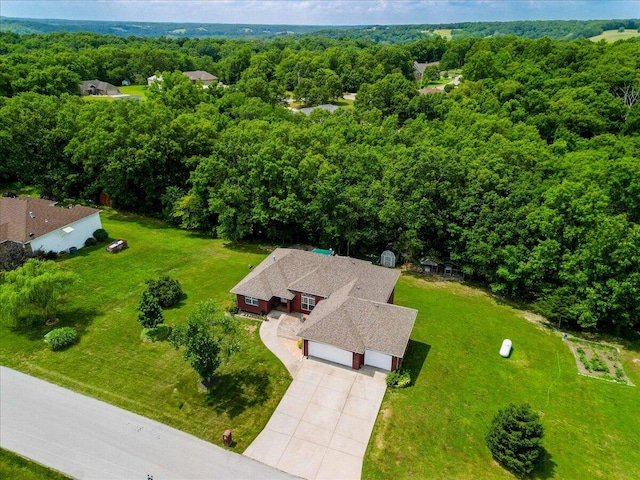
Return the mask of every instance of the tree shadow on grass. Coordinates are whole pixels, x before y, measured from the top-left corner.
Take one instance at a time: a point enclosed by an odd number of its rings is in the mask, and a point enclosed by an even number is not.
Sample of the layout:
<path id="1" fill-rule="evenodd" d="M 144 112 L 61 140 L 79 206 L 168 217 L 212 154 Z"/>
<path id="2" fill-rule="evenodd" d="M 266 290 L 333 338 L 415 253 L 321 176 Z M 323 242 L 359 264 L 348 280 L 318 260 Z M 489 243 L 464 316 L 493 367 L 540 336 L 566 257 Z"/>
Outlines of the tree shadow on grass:
<path id="1" fill-rule="evenodd" d="M 239 415 L 249 408 L 265 403 L 269 398 L 269 390 L 270 380 L 268 374 L 261 371 L 244 370 L 216 375 L 214 384 L 209 389 L 207 395 L 207 405 L 211 406 L 219 414 L 224 413 L 233 418 Z"/>
<path id="2" fill-rule="evenodd" d="M 557 465 L 553 460 L 552 455 L 544 448 L 544 458 L 543 463 L 539 470 L 535 472 L 532 478 L 543 480 L 555 477 L 555 469 Z"/>
<path id="3" fill-rule="evenodd" d="M 410 339 L 407 352 L 402 363 L 402 368 L 411 371 L 411 379 L 412 385 L 415 384 L 419 376 L 431 349 L 431 345 Z"/>
<path id="4" fill-rule="evenodd" d="M 16 333 L 25 337 L 30 340 L 35 341 L 43 339 L 45 334 L 54 329 L 64 327 L 73 327 L 81 338 L 93 321 L 101 312 L 95 308 L 89 307 L 77 307 L 75 308 L 67 309 L 60 312 L 56 317 L 60 320 L 53 324 L 47 325 L 41 324 L 12 326 L 11 330 Z"/>
<path id="5" fill-rule="evenodd" d="M 242 253 L 256 254 L 265 255 L 271 252 L 274 249 L 260 244 L 242 243 L 232 242 L 227 242 L 223 244 L 224 248 L 235 252 Z"/>

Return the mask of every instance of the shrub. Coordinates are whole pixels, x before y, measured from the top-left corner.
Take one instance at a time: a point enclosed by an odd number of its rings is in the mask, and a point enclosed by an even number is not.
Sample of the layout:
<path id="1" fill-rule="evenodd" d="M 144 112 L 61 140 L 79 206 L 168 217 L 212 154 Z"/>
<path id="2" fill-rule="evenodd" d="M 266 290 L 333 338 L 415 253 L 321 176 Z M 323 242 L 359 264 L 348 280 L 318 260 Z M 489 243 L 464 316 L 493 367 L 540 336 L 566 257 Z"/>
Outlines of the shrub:
<path id="1" fill-rule="evenodd" d="M 410 385 L 411 379 L 409 371 L 405 370 L 398 370 L 389 373 L 386 378 L 386 382 L 388 386 L 398 388 L 404 388 Z"/>
<path id="2" fill-rule="evenodd" d="M 156 280 L 150 279 L 145 282 L 148 286 L 146 291 L 156 298 L 160 306 L 164 308 L 170 307 L 179 301 L 183 294 L 183 292 L 179 282 L 171 277 L 165 275 Z"/>
<path id="3" fill-rule="evenodd" d="M 528 404 L 520 405 L 511 404 L 506 408 L 499 411 L 492 421 L 491 426 L 486 436 L 487 445 L 494 458 L 509 470 L 517 474 L 530 474 L 542 463 L 544 456 L 544 449 L 541 443 L 544 433 L 543 427 L 539 420 L 539 415 L 533 411 Z"/>
<path id="4" fill-rule="evenodd" d="M 303 345 L 303 340 L 302 338 L 298 338 L 297 343 L 297 347 L 300 349 L 302 349 Z"/>
<path id="5" fill-rule="evenodd" d="M 163 323 L 164 319 L 163 314 L 157 299 L 146 290 L 142 294 L 138 309 L 139 310 L 138 317 L 139 323 L 145 328 L 154 328 Z"/>
<path id="6" fill-rule="evenodd" d="M 56 351 L 61 350 L 70 346 L 77 342 L 78 337 L 77 333 L 75 329 L 71 327 L 61 327 L 63 328 L 58 328 L 51 331 L 45 335 L 45 340 L 51 348 L 52 350 Z"/>
<path id="7" fill-rule="evenodd" d="M 97 244 L 97 240 L 93 237 L 90 237 L 86 239 L 84 244 L 85 246 L 86 247 L 93 246 Z"/>
<path id="8" fill-rule="evenodd" d="M 232 305 L 234 306 L 230 306 L 227 310 L 229 313 L 234 315 L 238 313 L 239 310 L 237 305 Z"/>
<path id="9" fill-rule="evenodd" d="M 105 230 L 101 228 L 93 232 L 93 237 L 98 241 L 96 242 L 101 242 L 105 241 L 108 237 L 108 232 Z"/>

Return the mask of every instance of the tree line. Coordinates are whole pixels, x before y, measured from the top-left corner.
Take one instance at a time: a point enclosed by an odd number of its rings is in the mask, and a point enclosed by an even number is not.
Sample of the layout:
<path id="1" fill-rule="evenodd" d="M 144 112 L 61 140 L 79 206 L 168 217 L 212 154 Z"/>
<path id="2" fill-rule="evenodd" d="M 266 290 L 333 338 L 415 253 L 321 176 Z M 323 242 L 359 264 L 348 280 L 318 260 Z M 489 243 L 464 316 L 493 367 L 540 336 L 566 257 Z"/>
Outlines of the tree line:
<path id="1" fill-rule="evenodd" d="M 228 87 L 202 89 L 168 67 L 161 87 L 149 88 L 146 101 L 87 102 L 67 93 L 51 95 L 30 91 L 0 98 L 0 180 L 33 184 L 48 196 L 96 201 L 100 193 L 108 193 L 115 207 L 164 218 L 179 226 L 236 241 L 251 239 L 285 244 L 305 242 L 363 257 L 378 253 L 389 244 L 415 262 L 426 256 L 451 259 L 502 296 L 532 301 L 546 317 L 586 328 L 636 330 L 640 322 L 640 136 L 640 105 L 629 93 L 640 89 L 640 42 L 632 40 L 609 44 L 578 41 L 531 40 L 505 37 L 447 42 L 440 51 L 436 42 L 387 47 L 316 38 L 287 46 L 237 42 L 216 62 L 236 71 Z M 350 74 L 362 55 L 375 67 L 363 69 L 353 110 L 294 114 L 281 103 L 281 95 L 301 78 L 310 78 L 311 88 L 319 88 L 319 79 Z M 457 89 L 421 96 L 407 67 L 421 47 L 461 68 L 464 80 Z M 32 55 L 23 53 L 24 65 L 12 57 L 14 71 L 28 71 Z M 87 56 L 105 45 L 86 46 L 84 33 L 75 40 Z M 165 40 L 153 39 L 146 48 L 154 53 Z M 11 58 L 24 37 L 12 37 Z M 135 39 L 131 44 L 143 50 L 145 42 Z M 100 44 L 114 39 L 97 37 Z M 75 35 L 63 35 L 68 44 Z"/>
<path id="2" fill-rule="evenodd" d="M 621 28 L 637 29 L 640 24 L 639 19 L 583 20 L 549 20 L 494 22 L 467 22 L 436 24 L 401 25 L 341 26 L 266 25 L 244 24 L 180 23 L 104 21 L 47 19 L 24 19 L 4 17 L 0 26 L 0 31 L 9 31 L 21 34 L 39 34 L 59 32 L 90 32 L 102 35 L 150 37 L 193 38 L 280 39 L 284 38 L 321 37 L 337 39 L 359 39 L 378 43 L 393 44 L 412 42 L 434 35 L 436 30 L 450 30 L 453 38 L 473 37 L 480 38 L 495 36 L 514 35 L 525 38 L 537 38 L 546 37 L 565 40 L 593 37 L 607 30 L 613 30 Z"/>

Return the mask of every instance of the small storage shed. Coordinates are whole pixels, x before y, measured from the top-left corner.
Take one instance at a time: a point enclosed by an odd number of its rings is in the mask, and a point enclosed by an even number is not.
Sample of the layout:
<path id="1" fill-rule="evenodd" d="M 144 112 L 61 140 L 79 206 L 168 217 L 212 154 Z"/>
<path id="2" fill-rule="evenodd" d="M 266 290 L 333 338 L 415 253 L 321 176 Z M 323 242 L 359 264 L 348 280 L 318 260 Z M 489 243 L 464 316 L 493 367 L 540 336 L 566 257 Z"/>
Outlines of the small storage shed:
<path id="1" fill-rule="evenodd" d="M 425 258 L 420 261 L 421 271 L 425 273 L 438 273 L 440 264 L 436 261 L 430 258 Z"/>
<path id="2" fill-rule="evenodd" d="M 396 266 L 396 257 L 395 253 L 390 250 L 386 250 L 381 254 L 381 258 L 380 262 L 382 266 L 388 267 L 392 268 Z"/>

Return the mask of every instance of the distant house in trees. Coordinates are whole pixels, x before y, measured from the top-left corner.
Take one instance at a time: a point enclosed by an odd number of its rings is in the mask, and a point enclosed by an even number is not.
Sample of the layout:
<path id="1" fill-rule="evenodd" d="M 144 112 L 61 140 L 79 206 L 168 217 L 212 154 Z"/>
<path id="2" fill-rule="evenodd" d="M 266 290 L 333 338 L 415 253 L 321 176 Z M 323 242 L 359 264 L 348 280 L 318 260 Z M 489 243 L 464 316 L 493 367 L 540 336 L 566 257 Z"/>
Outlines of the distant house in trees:
<path id="1" fill-rule="evenodd" d="M 303 340 L 303 352 L 305 356 L 313 356 L 358 369 L 364 364 L 387 370 L 396 370 L 401 364 L 417 314 L 416 310 L 393 305 L 395 286 L 400 272 L 348 257 L 325 255 L 299 250 L 278 248 L 255 268 L 230 291 L 237 296 L 237 307 L 245 312 L 266 314 L 274 308 L 305 315 L 306 319 L 298 334 Z"/>
<path id="2" fill-rule="evenodd" d="M 81 90 L 81 94 L 84 96 L 91 95 L 117 95 L 121 93 L 117 87 L 109 83 L 98 80 L 88 80 L 82 82 L 80 86 Z"/>
<path id="3" fill-rule="evenodd" d="M 416 80 L 420 81 L 422 78 L 427 67 L 436 66 L 440 64 L 440 62 L 433 62 L 423 63 L 415 62 L 414 60 L 414 76 Z"/>
<path id="4" fill-rule="evenodd" d="M 312 107 L 308 107 L 302 108 L 298 110 L 292 110 L 294 111 L 298 111 L 303 113 L 306 115 L 310 115 L 312 111 L 317 110 L 319 109 L 324 110 L 331 112 L 333 112 L 339 108 L 338 106 L 330 104 L 324 104 Z"/>
<path id="5" fill-rule="evenodd" d="M 207 87 L 212 84 L 217 85 L 219 80 L 217 77 L 205 71 L 186 71 L 182 74 L 188 77 L 192 84 L 195 84 L 199 81 L 201 81 L 203 86 Z M 162 75 L 153 75 L 147 78 L 148 86 L 155 82 L 162 82 Z"/>
<path id="6" fill-rule="evenodd" d="M 188 77 L 193 84 L 195 84 L 199 81 L 201 81 L 203 85 L 208 87 L 212 82 L 215 86 L 218 82 L 218 77 L 215 76 L 205 71 L 186 71 L 182 73 Z"/>
<path id="7" fill-rule="evenodd" d="M 57 252 L 68 251 L 71 247 L 82 248 L 87 238 L 92 237 L 93 233 L 102 227 L 98 209 L 82 206 L 59 207 L 53 202 L 49 200 L 26 197 L 11 198 L 1 197 L 0 202 L 0 243 L 9 242 L 17 243 L 32 251 Z"/>

